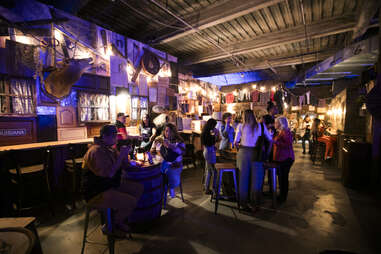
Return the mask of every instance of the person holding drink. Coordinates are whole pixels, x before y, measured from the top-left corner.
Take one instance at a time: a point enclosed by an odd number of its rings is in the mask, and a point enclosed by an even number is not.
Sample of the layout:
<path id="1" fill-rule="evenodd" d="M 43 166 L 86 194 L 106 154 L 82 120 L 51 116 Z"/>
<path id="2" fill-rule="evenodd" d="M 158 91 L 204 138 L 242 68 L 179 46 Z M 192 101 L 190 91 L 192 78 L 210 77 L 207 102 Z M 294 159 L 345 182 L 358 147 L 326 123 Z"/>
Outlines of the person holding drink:
<path id="1" fill-rule="evenodd" d="M 90 206 L 99 209 L 111 208 L 115 210 L 114 223 L 117 229 L 123 232 L 129 232 L 130 228 L 125 222 L 126 218 L 132 213 L 136 206 L 139 199 L 143 192 L 143 186 L 138 183 L 132 182 L 122 179 L 122 170 L 129 166 L 129 160 L 128 156 L 131 148 L 128 146 L 121 146 L 119 152 L 114 148 L 117 141 L 117 128 L 113 125 L 104 125 L 100 132 L 100 137 L 94 137 L 94 143 L 85 154 L 83 165 L 84 170 L 83 185 L 83 191 L 85 199 Z M 109 233 L 105 227 L 102 231 Z"/>
<path id="2" fill-rule="evenodd" d="M 162 173 L 166 176 L 168 183 L 171 198 L 175 198 L 175 188 L 180 185 L 180 181 L 181 173 L 183 168 L 182 161 L 182 156 L 185 151 L 185 145 L 184 141 L 177 131 L 176 126 L 170 123 L 167 123 L 164 128 L 162 135 L 158 136 L 155 140 L 151 149 L 151 153 L 160 155 L 163 159 L 162 166 Z"/>

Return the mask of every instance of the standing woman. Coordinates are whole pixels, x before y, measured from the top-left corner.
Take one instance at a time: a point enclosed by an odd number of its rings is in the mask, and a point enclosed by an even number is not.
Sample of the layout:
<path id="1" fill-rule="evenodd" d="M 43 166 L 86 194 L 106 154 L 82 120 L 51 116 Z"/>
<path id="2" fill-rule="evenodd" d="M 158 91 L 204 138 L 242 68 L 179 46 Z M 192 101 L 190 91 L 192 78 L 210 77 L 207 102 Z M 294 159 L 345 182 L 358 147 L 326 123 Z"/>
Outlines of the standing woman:
<path id="1" fill-rule="evenodd" d="M 219 150 L 222 151 L 230 150 L 232 145 L 234 141 L 235 130 L 234 129 L 231 125 L 232 116 L 231 113 L 227 112 L 223 114 L 223 122 L 221 126 L 220 131 L 222 139 L 219 146 Z"/>
<path id="2" fill-rule="evenodd" d="M 311 120 L 309 116 L 310 115 L 306 115 L 303 121 L 302 128 L 302 142 L 303 154 L 305 154 L 305 141 L 308 141 L 309 145 L 309 154 L 310 152 L 310 147 L 311 149 L 310 140 L 311 124 Z"/>
<path id="3" fill-rule="evenodd" d="M 139 127 L 140 136 L 142 137 L 142 141 L 140 147 L 141 148 L 145 151 L 149 151 L 151 147 L 155 137 L 156 133 L 156 129 L 150 118 L 148 114 L 145 114 L 142 119 L 142 122 L 140 126 Z"/>
<path id="4" fill-rule="evenodd" d="M 244 209 L 248 209 L 248 197 L 250 193 L 250 198 L 253 212 L 257 211 L 259 207 L 262 190 L 262 186 L 264 174 L 263 162 L 262 158 L 258 158 L 257 154 L 258 149 L 263 149 L 264 144 L 256 144 L 260 136 L 270 142 L 272 138 L 267 129 L 263 124 L 258 124 L 252 110 L 245 110 L 244 115 L 243 124 L 238 125 L 235 143 L 237 148 L 240 141 L 237 157 L 237 166 L 239 169 L 239 193 L 240 201 L 239 199 L 240 206 Z"/>
<path id="5" fill-rule="evenodd" d="M 203 147 L 203 153 L 205 160 L 205 181 L 204 186 L 205 194 L 211 194 L 210 185 L 210 179 L 213 174 L 213 189 L 215 189 L 216 183 L 216 171 L 215 167 L 216 159 L 216 149 L 215 144 L 220 140 L 219 131 L 216 129 L 217 121 L 211 117 L 207 122 L 202 131 L 201 136 L 201 143 Z"/>
<path id="6" fill-rule="evenodd" d="M 168 184 L 170 192 L 171 197 L 174 198 L 175 196 L 175 191 L 174 189 L 180 185 L 180 181 L 181 173 L 183 168 L 182 161 L 182 156 L 185 151 L 185 145 L 184 141 L 177 131 L 176 126 L 170 123 L 167 123 L 164 128 L 162 135 L 156 138 L 153 145 L 151 149 L 153 153 L 159 152 L 159 155 L 163 158 L 162 167 L 162 173 L 166 175 L 168 180 Z"/>
<path id="7" fill-rule="evenodd" d="M 278 177 L 280 189 L 280 194 L 277 201 L 281 203 L 286 201 L 288 193 L 289 179 L 289 172 L 292 165 L 294 161 L 293 140 L 292 134 L 288 126 L 288 122 L 286 117 L 278 117 L 275 121 L 275 127 L 279 134 L 274 137 L 273 143 L 274 145 L 273 160 L 279 163 L 280 167 L 279 166 Z"/>

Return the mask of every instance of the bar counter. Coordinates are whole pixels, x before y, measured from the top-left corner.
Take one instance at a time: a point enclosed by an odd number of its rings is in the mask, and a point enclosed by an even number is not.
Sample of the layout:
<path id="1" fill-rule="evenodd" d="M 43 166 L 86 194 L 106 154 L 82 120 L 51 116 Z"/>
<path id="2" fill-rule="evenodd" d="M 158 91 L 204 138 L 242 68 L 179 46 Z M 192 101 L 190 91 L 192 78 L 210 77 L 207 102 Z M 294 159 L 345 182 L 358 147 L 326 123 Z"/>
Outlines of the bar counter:
<path id="1" fill-rule="evenodd" d="M 29 150 L 42 148 L 47 147 L 56 147 L 69 145 L 74 144 L 88 144 L 93 143 L 93 138 L 89 138 L 85 139 L 70 140 L 60 141 L 55 141 L 43 142 L 24 144 L 5 146 L 0 146 L 0 152 L 12 151 Z"/>

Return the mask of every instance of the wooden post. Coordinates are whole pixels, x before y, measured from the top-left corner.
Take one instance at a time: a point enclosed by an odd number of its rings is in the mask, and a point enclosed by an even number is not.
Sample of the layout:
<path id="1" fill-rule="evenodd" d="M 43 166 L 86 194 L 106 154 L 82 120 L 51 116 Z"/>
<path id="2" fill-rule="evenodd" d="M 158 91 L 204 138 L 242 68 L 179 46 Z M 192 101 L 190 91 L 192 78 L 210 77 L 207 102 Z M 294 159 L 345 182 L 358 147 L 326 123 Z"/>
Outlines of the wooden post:
<path id="1" fill-rule="evenodd" d="M 373 163 L 371 178 L 372 176 L 372 182 L 375 188 L 380 187 L 376 185 L 381 184 L 380 157 L 381 135 L 381 118 L 373 116 L 373 133 L 372 156 L 372 165 Z M 377 74 L 376 87 L 373 89 L 381 89 L 381 29 L 379 32 L 379 39 L 378 60 L 376 68 Z M 379 21 L 381 17 L 381 9 L 379 12 Z"/>

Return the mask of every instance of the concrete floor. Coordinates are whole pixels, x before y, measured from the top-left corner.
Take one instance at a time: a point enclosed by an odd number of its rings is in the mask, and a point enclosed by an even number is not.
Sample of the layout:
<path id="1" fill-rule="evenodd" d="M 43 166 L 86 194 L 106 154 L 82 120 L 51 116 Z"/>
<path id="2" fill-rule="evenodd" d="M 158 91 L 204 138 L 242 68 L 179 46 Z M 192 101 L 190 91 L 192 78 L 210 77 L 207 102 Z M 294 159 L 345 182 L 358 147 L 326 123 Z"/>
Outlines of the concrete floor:
<path id="1" fill-rule="evenodd" d="M 132 240 L 116 241 L 116 253 L 304 253 L 319 253 L 325 250 L 343 250 L 359 254 L 374 253 L 381 253 L 381 244 L 379 240 L 381 233 L 381 212 L 380 202 L 366 194 L 347 189 L 340 182 L 340 171 L 336 169 L 312 165 L 308 155 L 303 155 L 299 144 L 295 145 L 296 159 L 290 174 L 290 191 L 288 201 L 276 210 L 271 209 L 271 198 L 266 198 L 261 210 L 254 216 L 237 212 L 235 203 L 222 201 L 218 211 L 219 215 L 214 215 L 214 203 L 209 202 L 209 196 L 203 195 L 200 188 L 201 174 L 201 169 L 185 169 L 183 173 L 185 204 L 176 198 L 169 201 L 168 211 L 164 211 L 163 215 L 157 224 L 145 233 L 135 233 Z M 44 253 L 66 254 L 71 253 L 80 253 L 82 237 L 84 216 L 83 209 L 79 209 L 70 215 L 62 212 L 53 218 L 40 218 L 43 223 L 38 228 Z M 84 253 L 108 253 L 105 246 L 88 244 Z M 102 243 L 107 243 L 98 226 L 91 236 L 92 240 Z M 93 229 L 99 221 L 94 213 L 91 220 Z"/>

